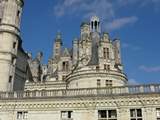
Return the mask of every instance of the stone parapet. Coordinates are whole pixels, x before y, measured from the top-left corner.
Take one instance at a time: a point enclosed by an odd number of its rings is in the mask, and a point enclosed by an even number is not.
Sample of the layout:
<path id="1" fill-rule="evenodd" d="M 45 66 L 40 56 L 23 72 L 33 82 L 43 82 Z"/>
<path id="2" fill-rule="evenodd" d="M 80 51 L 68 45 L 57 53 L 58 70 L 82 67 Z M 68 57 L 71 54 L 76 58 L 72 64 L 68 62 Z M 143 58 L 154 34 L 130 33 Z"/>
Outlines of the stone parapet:
<path id="1" fill-rule="evenodd" d="M 52 98 L 63 97 L 61 98 L 74 97 L 91 97 L 108 96 L 125 95 L 143 94 L 155 94 L 160 93 L 160 84 L 152 84 L 148 85 L 144 85 L 128 86 L 119 87 L 103 88 L 94 88 L 76 89 L 61 89 L 55 90 L 39 90 L 29 91 L 5 92 L 1 92 L 0 94 L 0 98 L 1 100 L 6 99 L 10 99 L 8 100 L 15 99 L 29 99 L 40 98 L 38 99 Z"/>

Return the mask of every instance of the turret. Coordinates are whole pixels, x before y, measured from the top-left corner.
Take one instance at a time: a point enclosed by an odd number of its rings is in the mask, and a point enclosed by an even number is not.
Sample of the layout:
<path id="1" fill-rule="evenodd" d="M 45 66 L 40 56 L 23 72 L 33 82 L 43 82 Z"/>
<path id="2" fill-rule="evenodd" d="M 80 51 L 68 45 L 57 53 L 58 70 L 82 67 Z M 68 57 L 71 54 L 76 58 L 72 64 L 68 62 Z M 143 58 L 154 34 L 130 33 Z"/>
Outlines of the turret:
<path id="1" fill-rule="evenodd" d="M 53 55 L 54 59 L 55 57 L 59 57 L 61 53 L 62 41 L 61 33 L 59 32 L 58 32 L 55 39 L 53 51 Z"/>
<path id="2" fill-rule="evenodd" d="M 85 39 L 85 38 L 89 37 L 90 33 L 90 27 L 88 23 L 84 22 L 81 24 L 81 39 Z"/>
<path id="3" fill-rule="evenodd" d="M 103 41 L 109 42 L 110 41 L 109 34 L 105 32 L 104 31 L 102 38 Z"/>
<path id="4" fill-rule="evenodd" d="M 97 16 L 93 16 L 92 18 L 91 16 L 90 25 L 91 32 L 96 32 L 100 33 L 100 21 L 98 17 Z"/>
<path id="5" fill-rule="evenodd" d="M 12 91 L 15 78 L 15 70 L 16 66 L 15 66 L 17 58 L 17 52 L 18 48 L 22 48 L 19 46 L 21 46 L 20 29 L 19 31 L 21 18 L 23 4 L 24 4 L 23 0 L 0 0 L 0 79 L 0 91 Z"/>

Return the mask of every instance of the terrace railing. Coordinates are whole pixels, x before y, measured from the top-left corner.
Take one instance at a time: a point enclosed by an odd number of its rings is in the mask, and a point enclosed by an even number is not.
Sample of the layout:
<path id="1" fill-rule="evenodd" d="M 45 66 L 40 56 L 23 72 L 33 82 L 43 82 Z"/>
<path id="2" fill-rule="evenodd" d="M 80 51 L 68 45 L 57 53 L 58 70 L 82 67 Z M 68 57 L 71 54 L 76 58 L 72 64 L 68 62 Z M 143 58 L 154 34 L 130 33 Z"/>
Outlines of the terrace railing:
<path id="1" fill-rule="evenodd" d="M 147 94 L 156 93 L 160 93 L 160 84 L 152 84 L 148 85 L 141 85 L 127 86 L 115 87 L 97 88 L 92 88 L 74 89 L 70 89 L 52 90 L 40 90 L 28 91 L 24 91 L 6 92 L 0 92 L 0 100 L 7 99 L 33 99 L 40 98 L 45 99 L 43 98 L 48 98 L 69 97 L 89 97 L 106 96 L 120 95 L 135 94 Z"/>

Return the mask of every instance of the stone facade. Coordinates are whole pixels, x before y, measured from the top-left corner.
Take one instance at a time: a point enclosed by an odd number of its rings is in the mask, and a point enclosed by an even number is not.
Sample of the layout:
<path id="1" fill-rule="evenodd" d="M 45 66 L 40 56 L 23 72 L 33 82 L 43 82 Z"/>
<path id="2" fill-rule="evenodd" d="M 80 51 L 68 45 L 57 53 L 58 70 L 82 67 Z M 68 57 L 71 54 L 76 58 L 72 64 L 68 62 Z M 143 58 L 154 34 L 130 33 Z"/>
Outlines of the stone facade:
<path id="1" fill-rule="evenodd" d="M 65 48 L 63 46 L 63 41 L 61 33 L 57 33 L 54 43 L 52 56 L 48 61 L 47 65 L 42 65 L 42 59 L 43 55 L 40 51 L 34 59 L 31 54 L 24 51 L 22 47 L 22 41 L 20 35 L 20 19 L 24 2 L 21 0 L 0 0 L 0 92 L 0 120 L 57 120 L 160 120 L 160 85 L 158 84 L 129 86 L 127 83 L 127 77 L 123 71 L 123 66 L 121 60 L 120 43 L 119 39 L 111 40 L 108 33 L 102 33 L 100 20 L 97 16 L 93 16 L 89 22 L 82 22 L 80 29 L 81 33 L 79 38 L 75 38 L 73 41 L 73 45 L 71 49 Z"/>
<path id="2" fill-rule="evenodd" d="M 1 93 L 0 96 L 1 100 L 0 101 L 0 119 L 3 120 L 35 120 L 33 119 L 42 120 L 46 119 L 51 120 L 92 120 L 159 120 L 160 108 L 160 85 L 150 85 L 142 86 L 144 85 L 126 87 L 128 86 L 120 87 L 105 88 L 97 89 L 99 88 L 81 89 L 57 90 L 47 90 L 41 91 L 43 90 L 29 91 L 23 92 Z"/>

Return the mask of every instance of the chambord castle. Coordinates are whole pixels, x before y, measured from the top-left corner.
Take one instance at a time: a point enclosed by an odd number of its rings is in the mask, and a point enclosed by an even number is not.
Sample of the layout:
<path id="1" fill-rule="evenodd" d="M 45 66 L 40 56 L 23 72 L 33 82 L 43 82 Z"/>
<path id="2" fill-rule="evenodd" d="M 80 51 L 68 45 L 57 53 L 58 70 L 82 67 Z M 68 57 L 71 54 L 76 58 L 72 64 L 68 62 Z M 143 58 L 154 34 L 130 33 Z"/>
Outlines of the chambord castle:
<path id="1" fill-rule="evenodd" d="M 24 4 L 24 0 L 0 0 L 0 92 L 0 120 L 79 120 L 160 120 L 160 85 L 158 84 L 139 85 L 129 86 L 127 78 L 123 71 L 123 66 L 121 60 L 120 43 L 119 39 L 111 40 L 107 32 L 101 33 L 101 24 L 99 18 L 95 16 L 91 17 L 90 21 L 86 23 L 82 23 L 80 27 L 80 36 L 74 39 L 72 44 L 73 44 L 71 49 L 63 48 L 63 40 L 60 33 L 57 33 L 54 42 L 52 56 L 48 61 L 48 65 L 43 65 L 41 61 L 43 55 L 41 52 L 37 54 L 36 58 L 32 58 L 31 54 L 24 51 L 22 45 L 22 40 L 20 34 L 20 25 L 22 10 Z"/>

